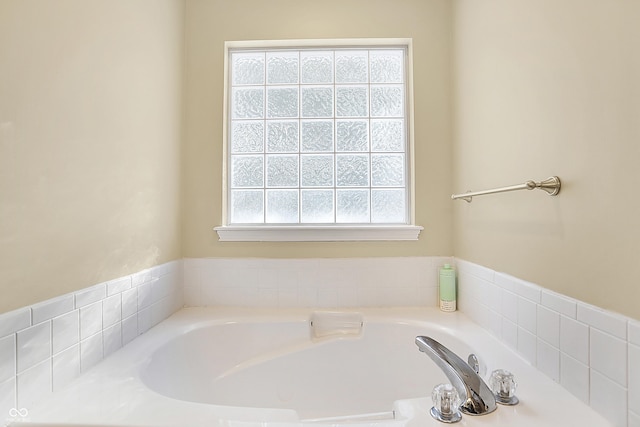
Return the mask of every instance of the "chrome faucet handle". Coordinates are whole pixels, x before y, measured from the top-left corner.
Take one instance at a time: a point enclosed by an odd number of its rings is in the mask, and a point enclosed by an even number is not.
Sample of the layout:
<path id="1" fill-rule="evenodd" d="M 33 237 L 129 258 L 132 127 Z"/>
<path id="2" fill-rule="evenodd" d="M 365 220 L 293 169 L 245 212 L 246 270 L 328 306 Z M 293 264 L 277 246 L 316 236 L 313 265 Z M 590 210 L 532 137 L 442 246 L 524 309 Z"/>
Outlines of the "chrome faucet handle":
<path id="1" fill-rule="evenodd" d="M 417 336 L 415 342 L 420 351 L 428 355 L 440 368 L 445 374 L 453 386 L 458 392 L 463 402 L 460 407 L 461 412 L 470 415 L 484 415 L 492 412 L 497 408 L 495 396 L 493 392 L 484 381 L 466 362 L 446 347 L 430 337 L 424 336 Z"/>

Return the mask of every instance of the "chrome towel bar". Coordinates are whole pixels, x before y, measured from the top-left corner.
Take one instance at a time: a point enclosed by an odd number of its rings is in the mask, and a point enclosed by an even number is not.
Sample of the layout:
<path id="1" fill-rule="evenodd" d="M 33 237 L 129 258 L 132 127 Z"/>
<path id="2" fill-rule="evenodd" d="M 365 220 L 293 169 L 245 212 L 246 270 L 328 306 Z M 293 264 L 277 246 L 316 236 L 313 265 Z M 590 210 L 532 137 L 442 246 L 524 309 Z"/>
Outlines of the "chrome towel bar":
<path id="1" fill-rule="evenodd" d="M 532 190 L 537 188 L 545 191 L 548 195 L 553 196 L 557 195 L 559 193 L 561 186 L 561 182 L 558 176 L 553 176 L 545 180 L 538 182 L 530 180 L 522 184 L 480 191 L 463 193 L 464 194 L 455 194 L 450 197 L 453 199 L 462 199 L 469 203 L 472 201 L 472 197 L 482 195 L 498 193 L 525 189 L 528 190 Z"/>

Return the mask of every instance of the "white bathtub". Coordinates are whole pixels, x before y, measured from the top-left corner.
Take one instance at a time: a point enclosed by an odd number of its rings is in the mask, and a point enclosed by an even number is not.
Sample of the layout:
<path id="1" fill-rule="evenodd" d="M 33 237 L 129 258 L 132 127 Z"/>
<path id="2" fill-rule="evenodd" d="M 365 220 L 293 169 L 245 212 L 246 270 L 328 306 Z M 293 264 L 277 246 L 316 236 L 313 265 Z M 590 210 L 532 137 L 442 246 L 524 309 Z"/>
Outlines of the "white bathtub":
<path id="1" fill-rule="evenodd" d="M 443 426 L 429 415 L 431 389 L 447 379 L 425 354 L 419 352 L 414 342 L 416 335 L 430 335 L 465 359 L 471 351 L 479 357 L 483 371 L 503 368 L 513 371 L 519 384 L 518 394 L 521 404 L 511 407 L 501 406 L 492 414 L 476 417 L 465 415 L 459 426 L 611 426 L 608 422 L 557 384 L 544 376 L 460 313 L 446 314 L 433 309 L 368 309 L 336 314 L 315 312 L 308 310 L 275 311 L 193 308 L 180 311 L 119 351 L 29 412 L 30 423 L 41 425 L 78 425 L 280 427 L 319 424 L 345 424 L 371 427 L 402 426 Z"/>

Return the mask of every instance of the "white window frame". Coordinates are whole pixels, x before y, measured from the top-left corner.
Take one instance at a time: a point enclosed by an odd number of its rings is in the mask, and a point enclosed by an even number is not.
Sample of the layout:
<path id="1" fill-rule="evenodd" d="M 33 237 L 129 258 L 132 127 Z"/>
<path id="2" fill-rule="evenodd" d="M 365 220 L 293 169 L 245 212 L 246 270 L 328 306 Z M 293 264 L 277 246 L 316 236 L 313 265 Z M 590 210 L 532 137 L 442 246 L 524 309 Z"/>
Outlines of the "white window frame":
<path id="1" fill-rule="evenodd" d="M 225 41 L 224 52 L 224 110 L 223 117 L 222 218 L 222 225 L 214 228 L 218 235 L 220 241 L 359 241 L 416 240 L 423 228 L 415 224 L 414 136 L 413 85 L 412 38 L 368 39 L 325 39 L 262 41 Z M 229 53 L 230 49 L 247 48 L 267 48 L 350 47 L 364 48 L 387 46 L 402 47 L 406 48 L 408 58 L 406 74 L 407 111 L 406 115 L 407 143 L 406 149 L 408 186 L 409 224 L 394 225 L 380 224 L 344 225 L 340 224 L 318 225 L 294 224 L 275 225 L 271 224 L 259 225 L 228 225 L 228 177 L 229 143 L 228 139 L 229 125 Z"/>

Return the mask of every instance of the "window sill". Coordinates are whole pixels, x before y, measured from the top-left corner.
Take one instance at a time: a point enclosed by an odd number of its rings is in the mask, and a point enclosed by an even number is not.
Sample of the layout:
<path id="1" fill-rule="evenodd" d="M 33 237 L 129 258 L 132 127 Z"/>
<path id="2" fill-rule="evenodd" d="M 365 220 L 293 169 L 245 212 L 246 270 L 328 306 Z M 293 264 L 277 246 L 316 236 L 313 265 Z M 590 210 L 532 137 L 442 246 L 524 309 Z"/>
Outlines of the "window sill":
<path id="1" fill-rule="evenodd" d="M 417 240 L 424 227 L 411 225 L 389 225 L 345 226 L 334 225 L 336 226 L 222 226 L 213 228 L 218 234 L 220 241 L 254 242 L 256 241 L 307 242 L 334 241 L 404 241 Z"/>

